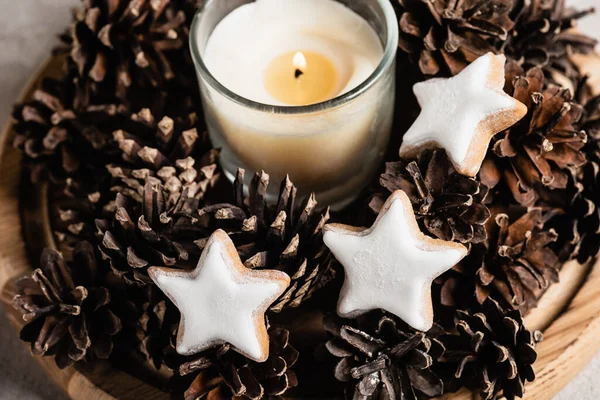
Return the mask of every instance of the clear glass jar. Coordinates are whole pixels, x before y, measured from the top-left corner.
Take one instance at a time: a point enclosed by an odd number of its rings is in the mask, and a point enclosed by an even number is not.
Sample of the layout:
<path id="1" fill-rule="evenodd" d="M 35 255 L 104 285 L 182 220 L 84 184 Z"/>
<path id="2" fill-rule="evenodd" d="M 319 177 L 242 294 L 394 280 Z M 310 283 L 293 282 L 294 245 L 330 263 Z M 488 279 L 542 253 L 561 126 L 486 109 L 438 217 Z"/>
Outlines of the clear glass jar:
<path id="1" fill-rule="evenodd" d="M 275 197 L 279 189 L 278 183 L 288 174 L 297 187 L 300 196 L 314 192 L 321 206 L 329 205 L 338 208 L 352 201 L 376 175 L 388 145 L 393 119 L 395 99 L 395 60 L 398 38 L 398 23 L 389 0 L 336 0 L 363 17 L 375 29 L 384 49 L 383 58 L 369 78 L 348 92 L 325 102 L 306 106 L 276 106 L 259 103 L 240 96 L 222 85 L 210 72 L 203 61 L 203 54 L 210 35 L 222 19 L 237 8 L 253 1 L 249 0 L 208 0 L 195 17 L 191 33 L 191 50 L 199 79 L 205 115 L 210 137 L 215 147 L 221 148 L 221 164 L 228 178 L 232 180 L 238 167 L 244 168 L 249 182 L 254 172 L 263 170 L 271 176 L 269 197 Z"/>

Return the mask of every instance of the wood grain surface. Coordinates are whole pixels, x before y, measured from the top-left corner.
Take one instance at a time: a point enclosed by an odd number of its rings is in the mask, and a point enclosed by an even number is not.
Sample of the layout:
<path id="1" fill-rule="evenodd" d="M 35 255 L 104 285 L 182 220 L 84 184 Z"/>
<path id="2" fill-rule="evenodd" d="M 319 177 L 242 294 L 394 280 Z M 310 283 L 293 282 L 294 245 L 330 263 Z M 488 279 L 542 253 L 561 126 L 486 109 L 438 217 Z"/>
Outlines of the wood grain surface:
<path id="1" fill-rule="evenodd" d="M 600 263 L 584 266 L 571 262 L 563 267 L 560 274 L 560 282 L 550 287 L 544 295 L 538 307 L 527 316 L 526 323 L 530 329 L 541 329 L 544 333 L 544 341 L 538 345 L 538 359 L 535 365 L 537 380 L 526 387 L 526 399 L 542 400 L 551 398 L 563 388 L 576 374 L 584 368 L 600 348 L 600 342 L 597 338 L 600 333 Z M 28 184 L 21 175 L 21 155 L 12 148 L 12 127 L 10 123 L 4 129 L 0 141 L 0 283 L 1 299 L 9 304 L 14 292 L 14 281 L 32 270 L 35 264 L 33 255 L 39 254 L 40 246 L 52 243 L 44 186 L 36 187 Z M 72 367 L 61 371 L 55 365 L 53 359 L 36 357 L 47 373 L 74 400 L 144 399 L 148 400 L 169 399 L 168 394 L 106 362 L 96 363 L 90 367 Z M 59 69 L 60 59 L 50 59 L 24 90 L 22 99 L 29 98 L 41 77 L 55 75 Z M 594 56 L 590 59 L 579 60 L 583 69 L 589 72 L 600 71 L 600 57 Z M 464 390 L 458 393 L 444 396 L 443 400 L 458 400 L 477 399 L 474 394 Z M 22 325 L 22 320 L 16 311 L 7 311 L 17 331 Z M 592 81 L 600 94 L 600 72 L 597 80 Z"/>

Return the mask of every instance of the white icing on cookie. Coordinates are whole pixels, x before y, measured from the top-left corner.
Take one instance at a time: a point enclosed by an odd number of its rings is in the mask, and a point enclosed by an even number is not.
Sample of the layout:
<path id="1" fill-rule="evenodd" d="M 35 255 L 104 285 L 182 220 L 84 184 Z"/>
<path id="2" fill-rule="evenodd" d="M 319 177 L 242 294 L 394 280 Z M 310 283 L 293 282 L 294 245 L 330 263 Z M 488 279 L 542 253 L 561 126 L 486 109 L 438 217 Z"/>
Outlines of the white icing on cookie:
<path id="1" fill-rule="evenodd" d="M 419 230 L 410 201 L 404 192 L 397 191 L 389 197 L 372 227 L 362 231 L 350 226 L 331 224 L 325 226 L 324 241 L 345 269 L 345 279 L 338 305 L 338 314 L 343 317 L 355 317 L 371 310 L 380 308 L 394 314 L 416 329 L 426 331 L 430 329 L 433 323 L 433 314 L 430 291 L 432 280 L 458 263 L 467 253 L 467 249 L 460 244 L 431 238 L 425 235 Z"/>
<path id="2" fill-rule="evenodd" d="M 180 310 L 182 317 L 178 333 L 176 351 L 183 355 L 191 355 L 221 343 L 230 343 L 237 351 L 251 359 L 261 362 L 268 358 L 269 341 L 264 316 L 267 309 L 289 286 L 290 278 L 283 272 L 271 270 L 256 271 L 248 269 L 243 265 L 235 248 L 227 234 L 219 229 L 209 239 L 195 270 L 185 271 L 155 267 L 149 268 L 149 275 L 157 285 L 174 303 Z"/>
<path id="3" fill-rule="evenodd" d="M 425 148 L 444 148 L 459 173 L 469 176 L 475 176 L 480 169 L 491 139 L 495 134 L 508 128 L 524 117 L 527 112 L 527 107 L 504 92 L 503 88 L 505 83 L 504 68 L 506 60 L 505 56 L 488 53 L 472 63 L 459 74 L 451 78 L 436 78 L 415 84 L 413 89 L 422 110 L 418 118 L 404 136 L 400 152 L 401 158 L 412 158 Z"/>

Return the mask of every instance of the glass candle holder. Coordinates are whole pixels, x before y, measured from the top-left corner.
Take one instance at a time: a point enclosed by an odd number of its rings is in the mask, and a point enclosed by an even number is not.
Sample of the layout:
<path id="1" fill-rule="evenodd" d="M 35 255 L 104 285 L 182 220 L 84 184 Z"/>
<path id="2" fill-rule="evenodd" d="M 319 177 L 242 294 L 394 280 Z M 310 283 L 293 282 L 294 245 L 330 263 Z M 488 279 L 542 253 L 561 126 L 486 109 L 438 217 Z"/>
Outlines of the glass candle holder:
<path id="1" fill-rule="evenodd" d="M 373 73 L 364 81 L 346 93 L 325 102 L 304 106 L 287 106 L 263 104 L 246 98 L 228 89 L 213 76 L 205 64 L 203 57 L 208 41 L 215 27 L 235 9 L 253 1 L 249 0 L 208 0 L 196 15 L 191 30 L 191 50 L 197 72 L 208 131 L 214 146 L 221 149 L 221 165 L 229 179 L 233 179 L 238 168 L 246 169 L 247 185 L 255 172 L 263 170 L 270 175 L 271 183 L 267 197 L 276 198 L 280 183 L 288 174 L 302 196 L 315 192 L 319 205 L 339 208 L 351 202 L 377 174 L 388 144 L 392 126 L 395 95 L 395 60 L 398 38 L 398 25 L 395 14 L 389 0 L 335 0 L 365 19 L 374 30 L 384 49 L 383 57 Z"/>

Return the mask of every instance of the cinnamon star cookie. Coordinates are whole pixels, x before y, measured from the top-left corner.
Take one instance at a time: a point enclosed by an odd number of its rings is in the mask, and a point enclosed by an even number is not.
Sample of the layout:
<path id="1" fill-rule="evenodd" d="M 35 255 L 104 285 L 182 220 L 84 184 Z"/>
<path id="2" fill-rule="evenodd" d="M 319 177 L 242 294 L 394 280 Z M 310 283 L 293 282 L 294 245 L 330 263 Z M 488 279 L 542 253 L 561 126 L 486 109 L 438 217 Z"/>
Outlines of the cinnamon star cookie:
<path id="1" fill-rule="evenodd" d="M 456 170 L 465 176 L 475 176 L 479 170 L 486 154 L 491 138 L 496 134 L 512 126 L 527 114 L 527 106 L 505 93 L 503 89 L 505 82 L 505 56 L 488 53 L 472 63 L 459 74 L 451 78 L 436 78 L 415 84 L 413 89 L 422 110 L 418 118 L 404 136 L 400 151 L 400 157 L 404 159 L 415 158 L 422 150 L 430 148 L 441 148 L 445 149 Z"/>

